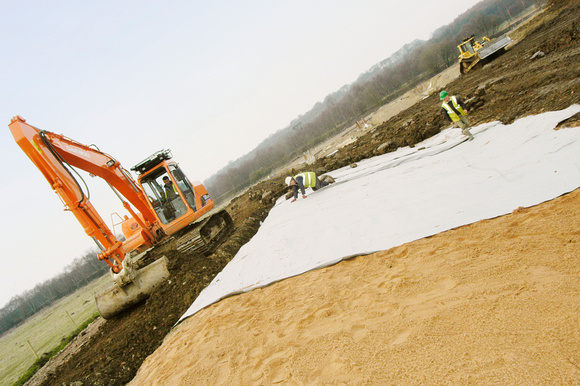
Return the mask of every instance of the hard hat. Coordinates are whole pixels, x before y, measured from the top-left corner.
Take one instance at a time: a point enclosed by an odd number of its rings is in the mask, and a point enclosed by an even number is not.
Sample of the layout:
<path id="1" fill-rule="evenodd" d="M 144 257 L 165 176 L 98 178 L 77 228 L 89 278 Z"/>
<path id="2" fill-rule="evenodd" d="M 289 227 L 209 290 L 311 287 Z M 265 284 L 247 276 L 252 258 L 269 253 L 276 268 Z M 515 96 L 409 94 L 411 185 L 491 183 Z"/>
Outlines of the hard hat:
<path id="1" fill-rule="evenodd" d="M 293 178 L 289 176 L 285 178 L 285 182 L 287 186 L 288 185 L 289 186 L 292 179 Z"/>
<path id="2" fill-rule="evenodd" d="M 441 91 L 440 94 L 440 100 L 446 99 L 444 98 L 448 96 L 448 93 L 445 91 Z"/>

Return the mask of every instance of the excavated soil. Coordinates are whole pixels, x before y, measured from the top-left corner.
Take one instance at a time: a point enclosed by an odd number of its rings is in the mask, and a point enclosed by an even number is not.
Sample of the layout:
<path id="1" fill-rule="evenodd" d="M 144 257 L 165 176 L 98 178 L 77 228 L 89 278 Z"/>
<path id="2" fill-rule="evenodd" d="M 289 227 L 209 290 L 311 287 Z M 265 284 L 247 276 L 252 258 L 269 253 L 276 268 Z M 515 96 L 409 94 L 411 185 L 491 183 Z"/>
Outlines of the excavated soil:
<path id="1" fill-rule="evenodd" d="M 574 384 L 580 377 L 579 322 L 580 191 L 576 191 L 558 199 L 496 219 L 484 221 L 370 256 L 361 257 L 219 302 L 182 323 L 167 338 L 166 343 L 144 366 L 134 384 L 329 383 L 545 383 Z M 232 201 L 225 209 L 231 214 L 236 228 L 230 239 L 209 257 L 177 253 L 168 242 L 153 252 L 170 258 L 171 279 L 143 304 L 109 320 L 101 319 L 66 350 L 51 361 L 28 384 L 124 385 L 132 380 L 147 357 L 161 345 L 175 323 L 200 293 L 255 233 L 273 205 L 272 199 L 286 193 L 281 179 L 264 182 Z M 580 101 L 580 4 L 561 2 L 533 20 L 527 35 L 495 61 L 450 82 L 445 89 L 466 99 L 473 124 L 499 120 L 507 124 L 520 117 L 565 108 Z M 327 159 L 319 159 L 311 168 L 323 173 L 402 146 L 411 146 L 447 127 L 436 93 L 377 126 Z M 562 131 L 579 125 L 579 117 L 575 116 L 560 125 Z"/>

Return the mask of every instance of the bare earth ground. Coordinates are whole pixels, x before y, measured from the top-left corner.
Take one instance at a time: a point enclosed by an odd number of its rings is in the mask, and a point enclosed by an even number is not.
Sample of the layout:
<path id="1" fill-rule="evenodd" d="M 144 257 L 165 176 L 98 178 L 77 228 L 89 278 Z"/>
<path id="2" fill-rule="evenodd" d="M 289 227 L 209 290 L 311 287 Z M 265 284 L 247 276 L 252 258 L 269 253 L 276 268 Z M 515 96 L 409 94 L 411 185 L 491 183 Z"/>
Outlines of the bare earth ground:
<path id="1" fill-rule="evenodd" d="M 541 383 L 580 384 L 579 275 L 580 193 L 576 191 L 558 199 L 496 219 L 484 221 L 367 257 L 362 257 L 225 300 L 191 317 L 170 334 L 161 349 L 145 363 L 134 384 L 257 383 L 468 383 Z M 184 311 L 258 229 L 272 205 L 271 198 L 284 194 L 283 178 L 266 181 L 230 203 L 227 208 L 237 228 L 231 239 L 209 258 L 177 253 L 169 242 L 154 251 L 169 256 L 171 279 L 143 304 L 91 328 L 73 347 L 39 372 L 28 384 L 122 385 L 132 380 L 146 357 L 155 352 Z M 467 99 L 472 124 L 498 120 L 509 124 L 519 117 L 565 108 L 580 100 L 580 5 L 577 1 L 562 2 L 529 28 L 529 35 L 487 66 L 451 81 L 446 89 Z M 310 167 L 320 174 L 402 146 L 411 146 L 447 127 L 444 117 L 438 113 L 440 103 L 436 93 L 375 126 L 328 158 L 319 159 Z M 562 126 L 580 126 L 580 119 L 576 115 Z M 531 56 L 539 50 L 546 55 L 532 61 Z"/>

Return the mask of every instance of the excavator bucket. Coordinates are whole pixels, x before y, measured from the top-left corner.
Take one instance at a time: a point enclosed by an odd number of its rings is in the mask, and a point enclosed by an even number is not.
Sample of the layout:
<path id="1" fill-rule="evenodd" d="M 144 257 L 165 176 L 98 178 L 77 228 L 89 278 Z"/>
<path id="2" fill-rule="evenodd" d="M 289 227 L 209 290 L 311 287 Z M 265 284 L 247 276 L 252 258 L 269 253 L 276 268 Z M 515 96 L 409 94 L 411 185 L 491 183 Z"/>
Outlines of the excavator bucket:
<path id="1" fill-rule="evenodd" d="M 164 256 L 163 257 L 137 271 L 135 278 L 129 284 L 122 286 L 116 284 L 109 288 L 102 291 L 95 295 L 96 307 L 103 318 L 108 319 L 131 307 L 143 301 L 161 285 L 164 281 L 168 280 L 170 275 L 167 266 L 168 259 Z"/>

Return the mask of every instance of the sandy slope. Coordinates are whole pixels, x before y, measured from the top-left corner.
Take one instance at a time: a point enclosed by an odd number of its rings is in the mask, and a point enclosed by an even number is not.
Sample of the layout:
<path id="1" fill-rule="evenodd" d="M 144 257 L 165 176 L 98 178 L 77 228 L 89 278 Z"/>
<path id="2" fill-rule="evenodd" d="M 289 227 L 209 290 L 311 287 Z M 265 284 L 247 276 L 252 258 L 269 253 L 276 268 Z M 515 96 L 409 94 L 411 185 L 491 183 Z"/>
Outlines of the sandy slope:
<path id="1" fill-rule="evenodd" d="M 580 384 L 580 189 L 552 201 L 498 218 L 479 222 L 382 252 L 350 260 L 221 301 L 186 320 L 167 337 L 161 347 L 146 360 L 131 384 L 323 384 L 448 383 L 507 384 Z"/>

